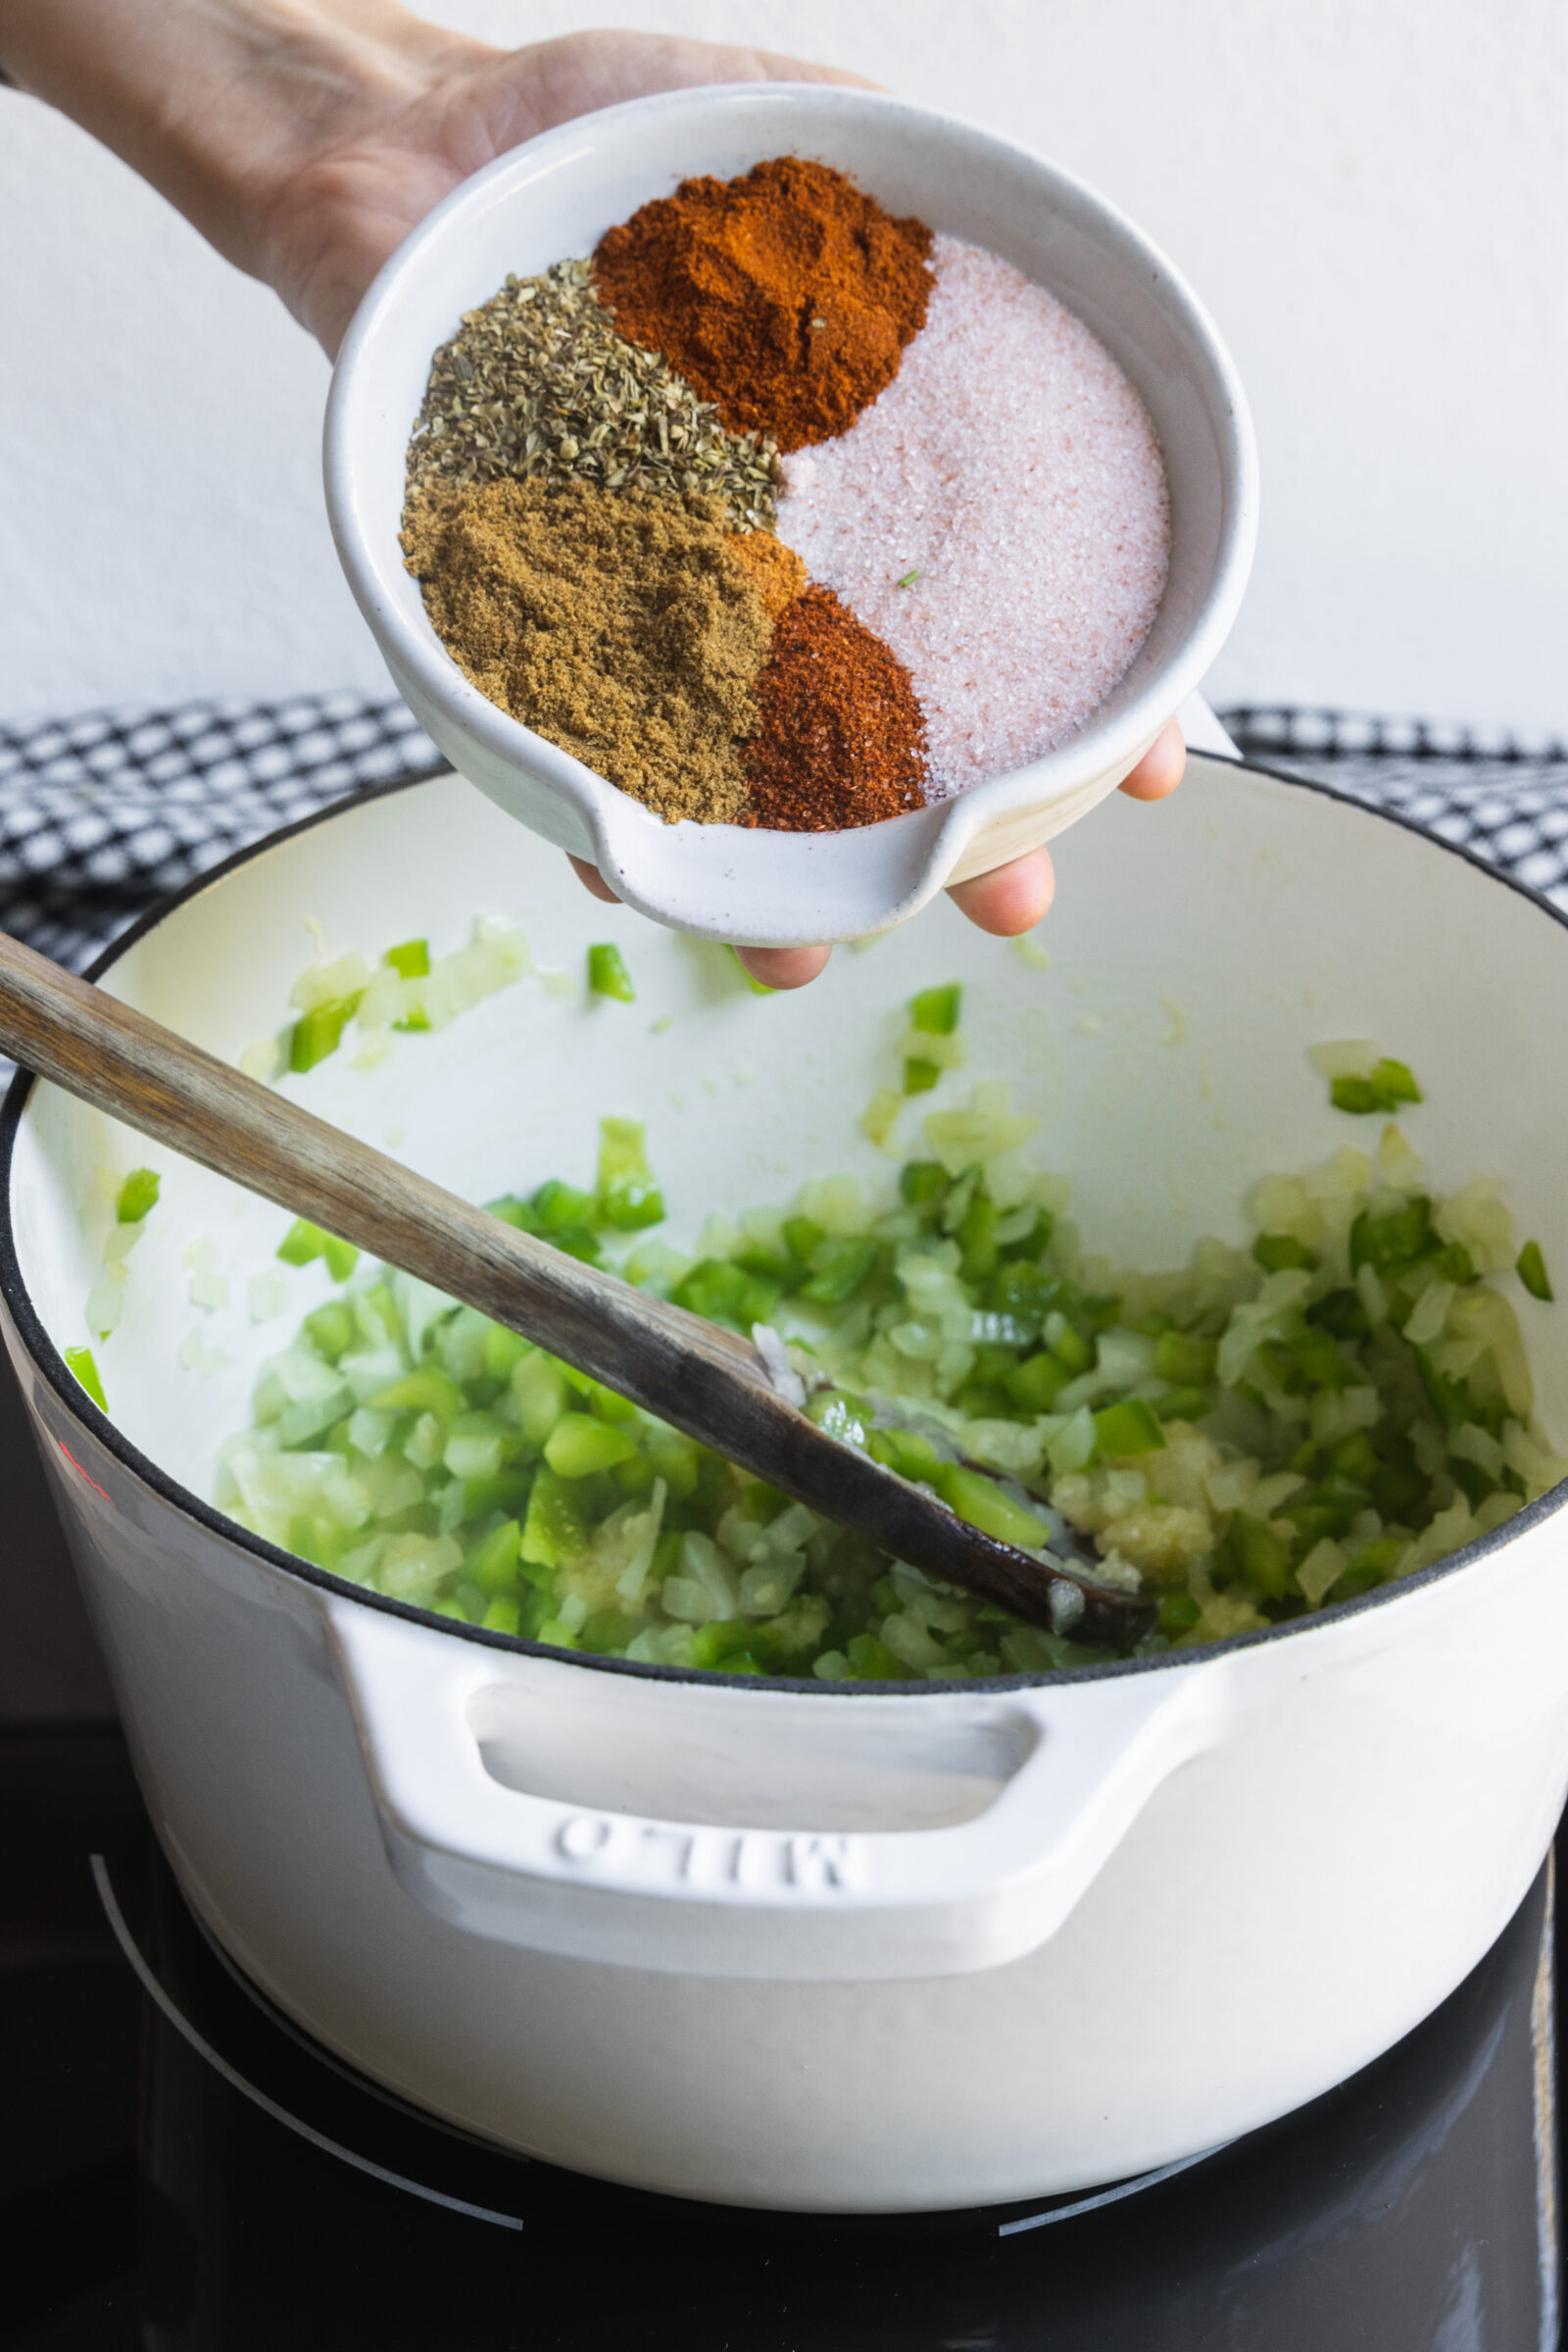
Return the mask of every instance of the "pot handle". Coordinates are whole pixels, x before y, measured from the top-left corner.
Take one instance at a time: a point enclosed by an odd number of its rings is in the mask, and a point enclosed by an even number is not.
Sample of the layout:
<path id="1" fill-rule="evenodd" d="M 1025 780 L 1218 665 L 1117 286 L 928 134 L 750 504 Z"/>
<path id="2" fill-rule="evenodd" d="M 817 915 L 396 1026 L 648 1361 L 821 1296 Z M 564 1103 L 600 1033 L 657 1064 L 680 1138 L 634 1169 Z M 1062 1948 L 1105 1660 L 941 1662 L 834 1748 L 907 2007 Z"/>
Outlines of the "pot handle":
<path id="1" fill-rule="evenodd" d="M 523 1708 L 542 1665 L 550 1675 L 582 1671 L 452 1640 L 381 1610 L 332 1595 L 324 1603 L 346 1682 L 384 1841 L 397 1879 L 427 1909 L 468 1934 L 573 1958 L 698 1976 L 804 1981 L 882 1981 L 993 1969 L 1035 1949 L 1059 1928 L 1156 1788 L 1179 1766 L 1221 1737 L 1226 1678 L 1218 1661 L 973 1695 L 997 1731 L 1028 1752 L 993 1801 L 974 1818 L 937 1829 L 838 1832 L 705 1826 L 573 1804 L 502 1784 L 486 1766 L 470 1717 L 474 1700 L 503 1684 Z M 889 1703 L 822 1692 L 786 1702 L 806 1709 Z"/>

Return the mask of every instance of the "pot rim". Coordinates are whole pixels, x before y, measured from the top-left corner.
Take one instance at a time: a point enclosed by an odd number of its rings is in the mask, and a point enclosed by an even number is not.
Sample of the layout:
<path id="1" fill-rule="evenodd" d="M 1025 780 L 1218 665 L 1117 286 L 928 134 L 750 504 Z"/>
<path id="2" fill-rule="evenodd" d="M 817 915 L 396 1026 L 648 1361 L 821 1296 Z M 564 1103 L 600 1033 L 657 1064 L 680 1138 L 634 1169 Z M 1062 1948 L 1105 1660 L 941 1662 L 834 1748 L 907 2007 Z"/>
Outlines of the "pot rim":
<path id="1" fill-rule="evenodd" d="M 1098 1681 L 1138 1673 L 1178 1670 L 1284 1640 L 1321 1633 L 1460 1572 L 1568 1506 L 1568 1478 L 1473 1542 L 1424 1570 L 1302 1617 L 1185 1650 L 1076 1667 L 949 1682 L 846 1683 L 724 1673 L 570 1651 L 446 1618 L 338 1577 L 248 1531 L 174 1479 L 123 1435 L 70 1371 L 33 1306 L 17 1255 L 11 1209 L 11 1181 L 16 1142 L 35 1076 L 19 1067 L 0 1105 L 0 1302 L 32 1360 L 70 1416 L 130 1474 L 187 1521 L 306 1584 L 456 1639 L 500 1651 L 654 1682 L 764 1690 L 783 1696 L 933 1698 Z M 88 967 L 85 976 L 96 983 L 134 946 L 200 894 L 268 850 L 368 804 L 458 772 L 440 760 L 363 790 L 285 825 L 235 852 L 155 904 L 110 943 Z M 1396 809 L 1360 802 L 1316 779 L 1293 775 L 1243 759 L 1204 751 L 1202 758 L 1289 789 L 1303 791 L 1391 825 L 1466 863 L 1568 931 L 1568 911 L 1463 845 L 1447 842 Z"/>

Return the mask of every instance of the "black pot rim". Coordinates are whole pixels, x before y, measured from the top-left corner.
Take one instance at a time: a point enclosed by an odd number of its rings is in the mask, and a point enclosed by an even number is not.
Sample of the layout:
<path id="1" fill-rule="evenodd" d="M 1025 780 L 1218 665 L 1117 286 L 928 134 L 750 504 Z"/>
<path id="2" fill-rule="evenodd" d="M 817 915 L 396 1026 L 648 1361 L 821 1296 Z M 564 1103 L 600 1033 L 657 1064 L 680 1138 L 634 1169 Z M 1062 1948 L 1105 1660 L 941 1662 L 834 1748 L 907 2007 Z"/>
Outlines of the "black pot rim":
<path id="1" fill-rule="evenodd" d="M 1494 1529 L 1430 1567 L 1326 1609 L 1191 1649 L 1054 1670 L 959 1681 L 854 1683 L 724 1674 L 714 1669 L 675 1667 L 564 1650 L 436 1615 L 333 1575 L 246 1530 L 173 1479 L 130 1442 L 93 1402 L 69 1369 L 34 1308 L 20 1268 L 11 1214 L 11 1179 L 16 1142 L 34 1077 L 20 1068 L 0 1108 L 0 1298 L 23 1345 L 66 1410 L 92 1439 L 165 1504 L 203 1530 L 309 1586 L 487 1648 L 642 1680 L 849 1699 L 991 1693 L 1185 1669 L 1236 1652 L 1322 1631 L 1461 1572 L 1556 1514 L 1568 1501 L 1567 1478 Z M 244 847 L 150 907 L 94 960 L 85 976 L 97 982 L 131 948 L 202 893 L 270 849 L 368 804 L 456 773 L 443 762 L 363 789 Z M 1568 915 L 1538 892 L 1462 846 L 1445 841 L 1401 812 L 1355 800 L 1324 782 L 1290 774 L 1238 757 L 1205 752 L 1199 756 L 1293 791 L 1304 792 L 1402 831 L 1438 853 L 1458 858 L 1568 932 Z"/>

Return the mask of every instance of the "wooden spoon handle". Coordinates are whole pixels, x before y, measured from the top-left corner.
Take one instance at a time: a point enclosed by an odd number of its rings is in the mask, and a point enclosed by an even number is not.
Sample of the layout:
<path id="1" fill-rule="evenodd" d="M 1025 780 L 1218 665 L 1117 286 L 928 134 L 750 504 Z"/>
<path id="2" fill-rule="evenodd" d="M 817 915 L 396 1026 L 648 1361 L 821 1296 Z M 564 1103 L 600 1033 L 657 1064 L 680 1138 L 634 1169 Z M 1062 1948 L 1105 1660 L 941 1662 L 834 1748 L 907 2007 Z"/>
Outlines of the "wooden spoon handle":
<path id="1" fill-rule="evenodd" d="M 509 1324 L 573 1364 L 612 1383 L 662 1418 L 676 1417 L 677 1384 L 637 1379 L 633 1351 L 656 1338 L 655 1363 L 674 1345 L 773 1396 L 767 1371 L 751 1344 L 507 1225 L 255 1081 L 32 951 L 0 934 L 0 1044 L 25 1066 L 161 1143 Z"/>
<path id="2" fill-rule="evenodd" d="M 1063 1592 L 1078 1638 L 1122 1642 L 1144 1630 L 1148 1604 L 1051 1569 L 960 1521 L 934 1497 L 827 1435 L 779 1396 L 757 1349 L 747 1342 L 509 1226 L 240 1073 L 103 991 L 0 934 L 0 1045 L 23 1065 L 190 1158 L 489 1315 L 824 1515 L 862 1530 L 895 1556 L 975 1591 L 1040 1624 L 1058 1622 Z"/>

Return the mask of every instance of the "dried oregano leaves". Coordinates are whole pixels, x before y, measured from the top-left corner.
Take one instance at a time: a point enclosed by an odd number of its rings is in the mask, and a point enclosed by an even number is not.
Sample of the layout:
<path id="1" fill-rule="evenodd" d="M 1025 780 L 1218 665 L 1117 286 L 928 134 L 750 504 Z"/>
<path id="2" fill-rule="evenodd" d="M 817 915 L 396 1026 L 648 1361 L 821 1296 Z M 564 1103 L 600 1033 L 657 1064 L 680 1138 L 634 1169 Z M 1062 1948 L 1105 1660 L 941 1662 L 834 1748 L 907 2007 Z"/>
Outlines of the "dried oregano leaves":
<path id="1" fill-rule="evenodd" d="M 720 501 L 732 530 L 773 527 L 778 453 L 771 439 L 724 431 L 716 412 L 658 356 L 623 339 L 591 289 L 589 261 L 568 259 L 537 277 L 509 276 L 501 292 L 465 316 L 459 333 L 437 351 L 408 457 L 410 495 L 439 481 L 459 487 L 501 479 L 580 480 L 604 489 L 700 495 Z"/>

